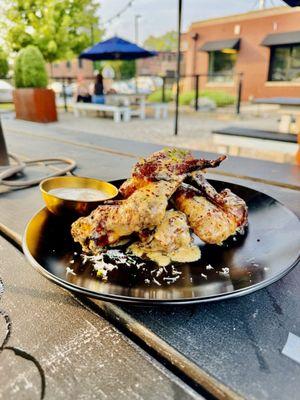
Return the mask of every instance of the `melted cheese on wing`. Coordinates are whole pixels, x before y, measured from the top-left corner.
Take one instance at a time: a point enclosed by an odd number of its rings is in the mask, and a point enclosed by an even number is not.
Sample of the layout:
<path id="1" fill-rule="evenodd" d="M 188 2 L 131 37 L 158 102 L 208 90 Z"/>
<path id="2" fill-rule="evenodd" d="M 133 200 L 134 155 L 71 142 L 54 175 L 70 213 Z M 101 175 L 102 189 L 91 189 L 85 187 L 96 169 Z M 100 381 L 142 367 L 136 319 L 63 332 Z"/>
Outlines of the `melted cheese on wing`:
<path id="1" fill-rule="evenodd" d="M 160 225 L 156 229 L 153 235 L 145 242 L 137 242 L 131 245 L 129 249 L 133 254 L 139 257 L 146 257 L 155 262 L 160 266 L 165 266 L 172 262 L 190 262 L 198 260 L 201 256 L 200 249 L 194 245 L 187 222 L 186 216 L 182 213 L 178 211 L 171 210 L 166 212 L 165 216 Z"/>

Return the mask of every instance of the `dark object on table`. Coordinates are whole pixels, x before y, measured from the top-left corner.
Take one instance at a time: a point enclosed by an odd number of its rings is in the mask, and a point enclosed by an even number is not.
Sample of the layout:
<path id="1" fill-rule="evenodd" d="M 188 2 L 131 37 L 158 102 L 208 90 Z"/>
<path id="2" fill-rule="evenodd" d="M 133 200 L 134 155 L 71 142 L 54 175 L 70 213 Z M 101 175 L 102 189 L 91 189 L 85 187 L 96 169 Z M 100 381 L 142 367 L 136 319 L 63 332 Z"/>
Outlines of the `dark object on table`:
<path id="1" fill-rule="evenodd" d="M 80 247 L 74 243 L 70 234 L 70 226 L 61 219 L 53 216 L 45 210 L 40 211 L 27 227 L 23 246 L 25 254 L 33 266 L 49 279 L 70 290 L 97 298 L 144 304 L 178 304 L 213 301 L 239 296 L 255 291 L 272 283 L 284 276 L 296 263 L 298 258 L 300 235 L 300 222 L 293 213 L 276 200 L 262 193 L 246 187 L 214 180 L 213 185 L 219 190 L 228 187 L 247 202 L 249 209 L 249 232 L 244 236 L 235 236 L 222 246 L 205 245 L 199 242 L 203 257 L 196 263 L 174 264 L 175 271 L 180 271 L 180 277 L 169 284 L 172 272 L 171 266 L 161 276 L 156 276 L 157 266 L 145 260 L 146 265 L 139 270 L 135 266 L 131 267 L 123 263 L 109 273 L 107 282 L 103 282 L 100 278 L 96 277 L 91 264 L 82 264 Z M 120 186 L 121 181 L 112 183 Z M 67 266 L 73 271 L 68 274 Z"/>
<path id="2" fill-rule="evenodd" d="M 7 150 L 5 141 L 4 134 L 1 121 L 1 117 L 0 119 L 0 166 L 5 166 L 9 165 L 9 162 Z"/>

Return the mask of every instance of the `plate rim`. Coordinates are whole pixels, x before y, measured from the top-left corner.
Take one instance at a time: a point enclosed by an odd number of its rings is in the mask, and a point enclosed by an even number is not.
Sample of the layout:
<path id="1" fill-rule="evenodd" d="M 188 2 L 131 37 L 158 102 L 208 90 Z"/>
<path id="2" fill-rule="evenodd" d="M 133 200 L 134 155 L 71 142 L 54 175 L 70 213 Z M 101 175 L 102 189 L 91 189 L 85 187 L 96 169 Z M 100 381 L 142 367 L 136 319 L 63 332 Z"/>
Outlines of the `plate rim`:
<path id="1" fill-rule="evenodd" d="M 24 254 L 30 265 L 49 280 L 62 287 L 76 293 L 101 300 L 142 305 L 183 305 L 199 303 L 204 303 L 223 300 L 243 296 L 254 292 L 264 288 L 276 282 L 289 273 L 300 261 L 300 251 L 294 262 L 289 266 L 278 274 L 271 278 L 262 282 L 257 283 L 246 288 L 241 288 L 231 292 L 227 292 L 216 295 L 212 295 L 201 297 L 166 300 L 162 299 L 153 299 L 114 294 L 108 294 L 100 292 L 96 292 L 81 286 L 76 285 L 61 278 L 51 273 L 36 260 L 31 253 L 27 245 L 27 237 L 29 227 L 34 219 L 41 213 L 48 209 L 45 207 L 41 207 L 30 219 L 26 225 L 22 240 L 22 247 Z M 223 180 L 215 179 L 208 179 L 212 181 L 231 184 L 255 191 L 269 197 L 277 202 L 287 211 L 300 221 L 300 219 L 296 214 L 280 201 L 265 193 L 247 186 L 234 183 Z M 116 182 L 124 179 L 120 178 L 108 182 Z"/>

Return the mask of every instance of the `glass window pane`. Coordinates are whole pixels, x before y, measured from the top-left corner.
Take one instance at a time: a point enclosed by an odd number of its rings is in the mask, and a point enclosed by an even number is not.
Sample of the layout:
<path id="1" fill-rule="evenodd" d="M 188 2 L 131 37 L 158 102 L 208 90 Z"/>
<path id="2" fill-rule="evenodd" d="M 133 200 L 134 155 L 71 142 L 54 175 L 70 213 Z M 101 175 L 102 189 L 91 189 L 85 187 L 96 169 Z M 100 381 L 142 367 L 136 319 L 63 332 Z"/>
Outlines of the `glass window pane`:
<path id="1" fill-rule="evenodd" d="M 215 82 L 232 82 L 233 78 L 234 69 L 237 57 L 237 53 L 227 53 L 220 51 L 214 51 L 209 53 L 209 74 L 213 74 L 213 76 L 209 76 L 208 80 Z"/>
<path id="2" fill-rule="evenodd" d="M 298 45 L 292 47 L 291 52 L 290 68 L 288 74 L 288 80 L 295 81 L 300 81 L 300 46 Z"/>
<path id="3" fill-rule="evenodd" d="M 270 72 L 270 80 L 273 81 L 283 81 L 288 80 L 287 78 L 289 66 L 290 56 L 290 47 L 274 47 L 272 50 Z"/>
<path id="4" fill-rule="evenodd" d="M 273 81 L 300 81 L 300 45 L 289 45 L 291 46 L 274 47 L 271 51 L 270 80 Z"/>

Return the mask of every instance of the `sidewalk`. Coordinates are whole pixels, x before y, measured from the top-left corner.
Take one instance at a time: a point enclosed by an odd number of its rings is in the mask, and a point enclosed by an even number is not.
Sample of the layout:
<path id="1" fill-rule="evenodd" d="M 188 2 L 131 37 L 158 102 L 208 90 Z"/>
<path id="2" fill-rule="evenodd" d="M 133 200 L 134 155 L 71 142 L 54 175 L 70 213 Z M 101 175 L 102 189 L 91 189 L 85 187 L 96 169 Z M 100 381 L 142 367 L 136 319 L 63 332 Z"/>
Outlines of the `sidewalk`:
<path id="1" fill-rule="evenodd" d="M 297 145 L 271 142 L 245 138 L 241 141 L 229 136 L 225 145 L 216 143 L 211 132 L 215 129 L 219 129 L 231 125 L 271 130 L 277 130 L 277 115 L 268 113 L 264 117 L 246 116 L 240 117 L 198 113 L 180 115 L 179 126 L 179 134 L 176 138 L 173 134 L 174 125 L 173 114 L 165 120 L 148 119 L 144 120 L 134 119 L 127 123 L 116 124 L 110 118 L 82 117 L 76 118 L 70 113 L 60 112 L 58 123 L 46 124 L 33 123 L 14 119 L 12 115 L 7 115 L 2 117 L 4 129 L 18 131 L 18 132 L 34 130 L 35 131 L 51 133 L 51 131 L 59 132 L 61 130 L 71 135 L 75 132 L 89 133 L 93 134 L 160 144 L 164 146 L 175 146 L 199 150 L 216 152 L 281 162 L 293 163 Z"/>

